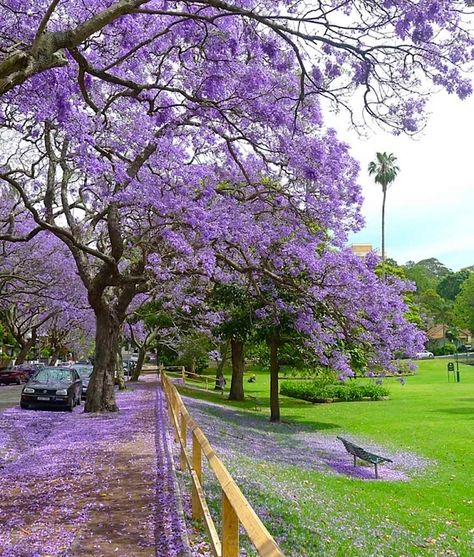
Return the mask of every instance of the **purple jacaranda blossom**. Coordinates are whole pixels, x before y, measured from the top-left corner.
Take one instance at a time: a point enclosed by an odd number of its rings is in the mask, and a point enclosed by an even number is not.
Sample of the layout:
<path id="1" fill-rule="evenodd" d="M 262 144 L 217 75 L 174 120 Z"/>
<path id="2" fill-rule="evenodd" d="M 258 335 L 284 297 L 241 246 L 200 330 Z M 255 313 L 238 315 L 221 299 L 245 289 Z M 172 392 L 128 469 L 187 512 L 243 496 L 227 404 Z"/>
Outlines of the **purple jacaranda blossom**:
<path id="1" fill-rule="evenodd" d="M 0 162 L 0 239 L 32 239 L 40 228 L 66 245 L 95 317 L 97 357 L 90 387 L 101 395 L 87 400 L 86 409 L 115 411 L 112 369 L 127 311 L 135 296 L 191 276 L 206 282 L 249 281 L 279 313 L 271 316 L 275 324 L 292 314 L 297 331 L 305 334 L 316 356 L 350 376 L 348 357 L 320 335 L 337 321 L 335 313 L 351 323 L 351 332 L 369 330 L 356 339 L 373 349 L 370 365 L 388 363 L 394 347 L 408 346 L 408 354 L 422 339 L 404 322 L 399 285 L 371 285 L 372 273 L 357 266 L 343 250 L 349 236 L 363 225 L 358 167 L 347 146 L 324 122 L 325 98 L 342 107 L 360 100 L 350 117 L 361 122 L 368 116 L 398 132 L 414 133 L 424 125 L 426 94 L 433 83 L 464 98 L 471 92 L 463 72 L 472 68 L 473 40 L 465 0 L 388 1 L 376 3 L 332 2 L 313 13 L 304 1 L 186 2 L 182 10 L 165 0 L 35 2 L 34 9 L 25 10 L 19 0 L 9 0 L 0 5 L 3 32 L 0 38 L 0 122 L 3 129 Z M 312 298 L 284 307 L 285 297 L 264 290 L 267 282 L 279 285 L 297 281 L 309 276 L 308 284 L 297 285 Z M 333 318 L 318 320 L 320 309 L 330 303 Z M 331 343 L 339 347 L 343 331 L 338 326 Z M 181 308 L 191 314 L 192 304 L 182 298 Z M 330 280 L 317 288 L 326 269 Z"/>

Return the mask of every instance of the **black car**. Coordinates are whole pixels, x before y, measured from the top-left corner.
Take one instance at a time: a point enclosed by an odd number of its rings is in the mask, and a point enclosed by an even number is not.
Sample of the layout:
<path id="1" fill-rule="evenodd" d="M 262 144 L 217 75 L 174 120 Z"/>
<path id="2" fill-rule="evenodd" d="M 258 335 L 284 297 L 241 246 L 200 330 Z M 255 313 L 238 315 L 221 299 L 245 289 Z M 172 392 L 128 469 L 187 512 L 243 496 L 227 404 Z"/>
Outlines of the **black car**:
<path id="1" fill-rule="evenodd" d="M 82 392 L 81 397 L 84 401 L 86 398 L 87 390 L 89 382 L 93 369 L 93 365 L 80 364 L 76 364 L 71 368 L 78 372 L 82 381 Z"/>
<path id="2" fill-rule="evenodd" d="M 47 367 L 34 374 L 24 387 L 21 394 L 20 406 L 24 409 L 32 407 L 56 407 L 66 409 L 72 412 L 73 408 L 81 403 L 82 381 L 77 371 L 71 368 L 51 367 Z"/>

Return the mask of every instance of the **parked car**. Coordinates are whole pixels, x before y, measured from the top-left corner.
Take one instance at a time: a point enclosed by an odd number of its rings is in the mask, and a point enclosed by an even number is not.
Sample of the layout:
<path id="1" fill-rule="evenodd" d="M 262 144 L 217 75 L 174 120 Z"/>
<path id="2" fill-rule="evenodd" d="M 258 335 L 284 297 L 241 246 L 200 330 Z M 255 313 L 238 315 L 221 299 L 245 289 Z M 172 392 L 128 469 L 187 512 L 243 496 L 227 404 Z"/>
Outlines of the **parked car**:
<path id="1" fill-rule="evenodd" d="M 424 350 L 426 351 L 417 352 L 416 357 L 418 359 L 429 359 L 434 358 L 434 354 L 432 352 Z"/>
<path id="2" fill-rule="evenodd" d="M 33 375 L 23 389 L 21 395 L 20 406 L 24 409 L 36 406 L 45 407 L 57 407 L 66 409 L 72 412 L 73 408 L 81 403 L 82 382 L 77 370 L 70 368 L 46 367 Z"/>
<path id="3" fill-rule="evenodd" d="M 93 365 L 87 365 L 83 364 L 79 365 L 77 364 L 72 367 L 78 372 L 81 378 L 82 382 L 81 400 L 85 400 L 86 398 L 87 390 L 89 382 L 93 369 Z"/>
<path id="4" fill-rule="evenodd" d="M 38 371 L 42 369 L 44 369 L 45 365 L 44 364 L 34 363 L 24 363 L 14 367 L 14 369 L 17 369 L 25 371 L 28 375 L 28 379 Z"/>
<path id="5" fill-rule="evenodd" d="M 12 367 L 9 367 L 0 369 L 0 384 L 19 384 L 27 382 L 29 378 L 29 374 L 24 370 Z"/>

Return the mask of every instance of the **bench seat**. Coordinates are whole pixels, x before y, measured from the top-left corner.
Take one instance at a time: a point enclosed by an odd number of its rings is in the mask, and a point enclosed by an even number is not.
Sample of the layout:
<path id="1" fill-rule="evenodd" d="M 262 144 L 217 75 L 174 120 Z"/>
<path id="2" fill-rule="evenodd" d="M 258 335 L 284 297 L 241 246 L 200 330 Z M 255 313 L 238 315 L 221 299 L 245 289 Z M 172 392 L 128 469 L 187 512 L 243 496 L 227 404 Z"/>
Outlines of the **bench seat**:
<path id="1" fill-rule="evenodd" d="M 377 455 L 368 451 L 357 445 L 339 436 L 336 437 L 343 443 L 346 450 L 349 454 L 353 455 L 354 459 L 354 466 L 358 465 L 357 464 L 356 459 L 358 458 L 367 462 L 374 464 L 375 472 L 375 478 L 378 479 L 378 464 L 385 462 L 393 462 L 391 459 Z"/>

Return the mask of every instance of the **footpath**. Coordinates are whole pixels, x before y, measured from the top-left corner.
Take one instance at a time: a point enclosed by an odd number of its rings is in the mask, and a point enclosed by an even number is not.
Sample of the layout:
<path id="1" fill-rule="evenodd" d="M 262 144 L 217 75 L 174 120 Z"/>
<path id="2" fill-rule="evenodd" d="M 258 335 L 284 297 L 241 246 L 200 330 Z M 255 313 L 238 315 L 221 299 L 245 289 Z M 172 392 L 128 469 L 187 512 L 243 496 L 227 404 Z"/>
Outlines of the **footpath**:
<path id="1" fill-rule="evenodd" d="M 147 377 L 145 381 L 131 386 L 116 397 L 121 412 L 103 415 L 84 414 L 81 406 L 71 414 L 49 411 L 24 411 L 16 407 L 0 412 L 0 556 L 6 557 L 186 557 L 190 555 L 177 491 L 164 396 L 154 377 Z"/>

